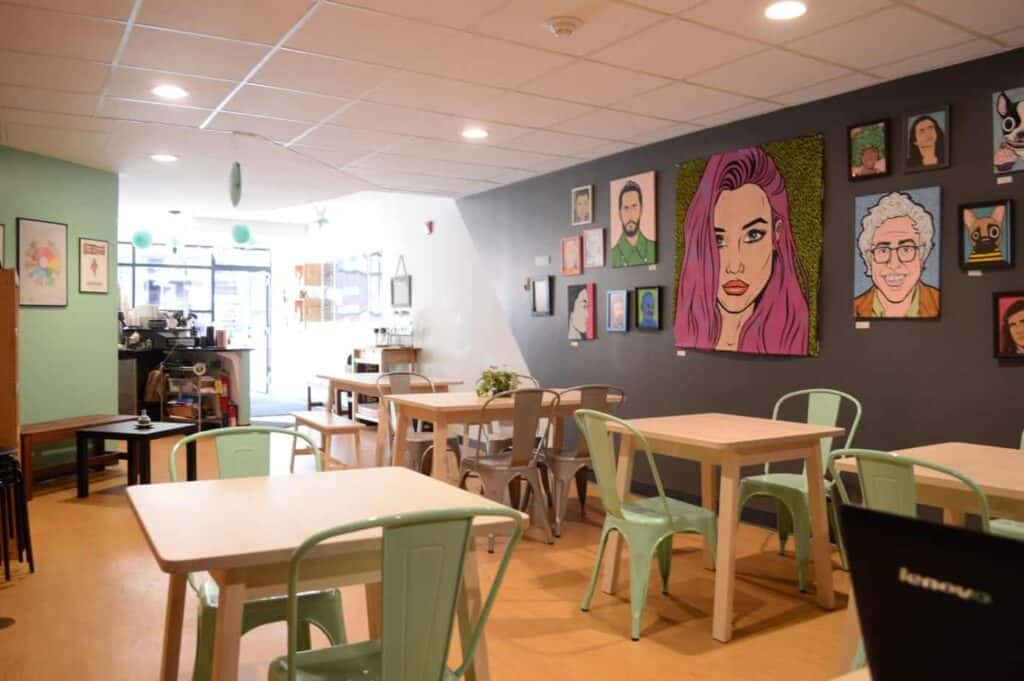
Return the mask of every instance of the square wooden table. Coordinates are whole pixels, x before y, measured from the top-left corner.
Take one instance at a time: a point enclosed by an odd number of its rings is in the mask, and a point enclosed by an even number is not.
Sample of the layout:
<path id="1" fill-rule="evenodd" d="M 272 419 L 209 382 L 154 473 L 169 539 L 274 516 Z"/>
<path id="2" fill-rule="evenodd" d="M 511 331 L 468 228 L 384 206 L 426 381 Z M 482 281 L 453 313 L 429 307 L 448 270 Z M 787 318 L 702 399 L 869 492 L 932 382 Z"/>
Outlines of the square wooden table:
<path id="1" fill-rule="evenodd" d="M 287 594 L 288 563 L 295 548 L 312 534 L 329 528 L 374 517 L 430 510 L 472 507 L 506 508 L 495 502 L 403 468 L 390 467 L 327 472 L 293 476 L 263 477 L 160 484 L 129 488 L 128 498 L 161 570 L 170 575 L 160 679 L 167 681 L 177 680 L 187 574 L 206 570 L 219 585 L 214 661 L 214 681 L 237 679 L 243 605 L 247 600 Z M 307 590 L 366 584 L 371 638 L 380 638 L 380 563 L 381 533 L 379 529 L 345 535 L 325 543 L 303 564 L 301 588 Z M 482 607 L 474 540 L 470 542 L 464 573 L 464 584 L 458 607 L 459 638 L 465 643 Z M 489 680 L 486 646 L 482 638 L 468 676 L 478 680 Z M 504 519 L 479 519 L 475 524 L 476 534 L 503 532 L 511 522 Z M 191 519 L 204 518 L 199 532 Z M 282 637 L 280 653 L 286 652 L 286 642 Z"/>
<path id="2" fill-rule="evenodd" d="M 134 420 L 80 428 L 76 432 L 77 488 L 77 496 L 81 498 L 89 496 L 88 466 L 91 459 L 88 455 L 89 444 L 93 443 L 96 448 L 102 452 L 104 440 L 122 440 L 128 444 L 128 485 L 149 484 L 151 473 L 151 441 L 176 436 L 183 437 L 197 432 L 197 424 L 190 422 L 166 422 L 154 421 L 149 428 L 139 428 Z M 196 480 L 196 446 L 194 441 L 186 444 L 187 480 Z"/>
<path id="3" fill-rule="evenodd" d="M 343 372 L 341 373 L 320 373 L 317 377 L 327 381 L 329 386 L 326 406 L 326 410 L 334 412 L 338 410 L 337 397 L 338 390 L 348 392 L 352 395 L 348 417 L 352 419 L 360 419 L 372 421 L 378 420 L 378 415 L 374 413 L 361 412 L 358 405 L 359 397 L 364 396 L 377 398 L 379 393 L 377 382 L 382 373 L 366 372 Z M 448 392 L 451 387 L 462 385 L 463 381 L 459 379 L 436 379 L 430 378 L 436 392 Z M 409 384 L 414 393 L 425 393 L 430 391 L 430 385 L 421 379 L 413 377 Z M 386 388 L 386 382 L 382 387 Z"/>
<path id="4" fill-rule="evenodd" d="M 715 640 L 726 642 L 732 638 L 735 572 L 736 532 L 739 519 L 738 497 L 741 466 L 791 460 L 805 461 L 811 519 L 812 551 L 818 602 L 823 608 L 835 608 L 827 513 L 825 502 L 820 444 L 821 438 L 841 436 L 846 432 L 842 428 L 718 413 L 708 413 L 634 419 L 627 422 L 645 437 L 654 453 L 672 457 L 698 461 L 701 465 L 702 506 L 714 510 L 713 465 L 722 467 L 719 492 L 717 553 L 713 564 L 716 571 L 712 631 Z M 611 422 L 608 428 L 622 434 L 620 443 L 617 486 L 621 499 L 629 498 L 636 443 L 634 436 Z M 619 535 L 614 532 L 609 539 L 610 561 L 605 567 L 603 590 L 611 594 L 617 587 L 622 545 Z M 705 542 L 705 565 L 711 568 L 710 553 Z"/>

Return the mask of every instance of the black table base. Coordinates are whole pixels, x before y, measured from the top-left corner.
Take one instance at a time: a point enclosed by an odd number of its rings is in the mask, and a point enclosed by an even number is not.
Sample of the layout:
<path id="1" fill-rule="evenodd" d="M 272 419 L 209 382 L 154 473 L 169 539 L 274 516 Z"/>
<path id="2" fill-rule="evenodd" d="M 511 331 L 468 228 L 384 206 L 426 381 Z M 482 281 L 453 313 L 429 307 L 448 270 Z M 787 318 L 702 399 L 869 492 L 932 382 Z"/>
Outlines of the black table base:
<path id="1" fill-rule="evenodd" d="M 89 497 L 89 481 L 88 470 L 90 463 L 90 450 L 103 452 L 105 440 L 121 440 L 126 441 L 128 451 L 126 457 L 128 466 L 127 481 L 128 486 L 138 484 L 151 484 L 151 444 L 153 440 L 179 435 L 187 435 L 197 431 L 195 425 L 183 425 L 171 432 L 154 427 L 152 432 L 141 430 L 127 430 L 132 427 L 116 423 L 113 427 L 98 427 L 78 431 L 76 435 L 77 483 L 77 497 L 82 498 Z M 187 480 L 192 481 L 197 480 L 196 443 L 192 441 L 186 444 L 186 468 Z"/>

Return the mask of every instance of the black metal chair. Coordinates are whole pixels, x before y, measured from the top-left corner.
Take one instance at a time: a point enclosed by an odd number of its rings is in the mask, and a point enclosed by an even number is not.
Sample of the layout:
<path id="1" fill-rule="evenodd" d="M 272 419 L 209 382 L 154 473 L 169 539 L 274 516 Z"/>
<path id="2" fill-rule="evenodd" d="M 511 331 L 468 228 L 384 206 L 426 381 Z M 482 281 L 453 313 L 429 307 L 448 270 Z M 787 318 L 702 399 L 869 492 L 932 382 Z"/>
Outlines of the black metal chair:
<path id="1" fill-rule="evenodd" d="M 0 555 L 3 559 L 5 580 L 10 581 L 10 539 L 16 539 L 17 558 L 18 562 L 25 562 L 26 556 L 30 571 L 34 573 L 34 562 L 31 543 L 27 501 L 25 493 L 24 479 L 20 465 L 16 455 L 16 450 L 0 450 L 0 529 L 2 533 L 0 537 Z"/>

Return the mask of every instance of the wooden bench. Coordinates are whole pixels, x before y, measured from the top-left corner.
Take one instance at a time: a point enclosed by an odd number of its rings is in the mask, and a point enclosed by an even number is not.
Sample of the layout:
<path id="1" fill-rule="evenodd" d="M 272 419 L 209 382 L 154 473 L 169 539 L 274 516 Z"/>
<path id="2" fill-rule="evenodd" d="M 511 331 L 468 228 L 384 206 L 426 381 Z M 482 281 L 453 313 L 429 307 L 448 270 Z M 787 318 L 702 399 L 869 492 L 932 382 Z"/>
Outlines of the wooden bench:
<path id="1" fill-rule="evenodd" d="M 21 462 L 24 479 L 26 498 L 31 500 L 33 493 L 33 484 L 35 479 L 45 479 L 59 475 L 75 473 L 77 469 L 75 461 L 46 467 L 35 474 L 32 463 L 32 454 L 34 446 L 64 440 L 74 440 L 78 429 L 133 420 L 138 417 L 130 415 L 117 415 L 102 414 L 68 418 L 23 425 L 20 431 L 20 442 Z M 120 454 L 116 452 L 104 453 L 89 458 L 89 465 L 107 465 L 118 461 Z"/>
<path id="2" fill-rule="evenodd" d="M 300 427 L 307 427 L 320 433 L 322 439 L 323 469 L 328 470 L 332 468 L 348 468 L 350 467 L 333 460 L 331 454 L 332 436 L 338 434 L 350 434 L 354 436 L 355 451 L 358 462 L 358 457 L 360 445 L 360 433 L 365 427 L 358 422 L 328 411 L 304 411 L 290 413 L 295 419 L 295 428 L 297 432 Z M 293 441 L 291 464 L 290 468 L 293 473 L 296 455 L 313 454 L 310 449 L 297 449 L 297 442 Z"/>

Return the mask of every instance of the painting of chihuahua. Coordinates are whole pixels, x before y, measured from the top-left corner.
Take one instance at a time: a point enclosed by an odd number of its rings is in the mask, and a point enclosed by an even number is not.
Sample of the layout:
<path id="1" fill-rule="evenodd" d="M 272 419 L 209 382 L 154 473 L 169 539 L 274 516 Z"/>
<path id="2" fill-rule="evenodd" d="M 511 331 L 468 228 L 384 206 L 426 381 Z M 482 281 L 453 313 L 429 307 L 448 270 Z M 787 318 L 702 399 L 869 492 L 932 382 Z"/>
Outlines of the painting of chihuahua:
<path id="1" fill-rule="evenodd" d="M 1016 171 L 1024 169 L 1024 87 L 1001 92 L 994 94 L 995 132 L 995 148 L 994 163 L 995 171 L 999 173 Z"/>
<path id="2" fill-rule="evenodd" d="M 1009 215 L 1011 211 L 1011 205 L 1009 201 L 1003 203 L 973 204 L 961 206 L 961 261 L 965 267 L 973 269 L 986 266 L 993 267 L 1007 266 L 1012 264 L 1012 253 Z"/>

